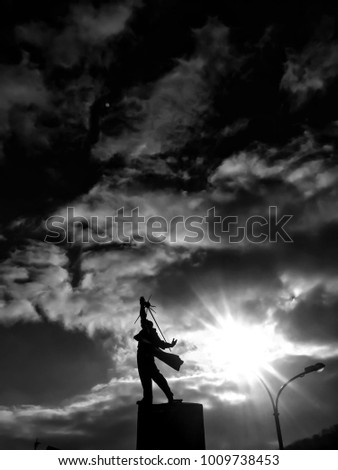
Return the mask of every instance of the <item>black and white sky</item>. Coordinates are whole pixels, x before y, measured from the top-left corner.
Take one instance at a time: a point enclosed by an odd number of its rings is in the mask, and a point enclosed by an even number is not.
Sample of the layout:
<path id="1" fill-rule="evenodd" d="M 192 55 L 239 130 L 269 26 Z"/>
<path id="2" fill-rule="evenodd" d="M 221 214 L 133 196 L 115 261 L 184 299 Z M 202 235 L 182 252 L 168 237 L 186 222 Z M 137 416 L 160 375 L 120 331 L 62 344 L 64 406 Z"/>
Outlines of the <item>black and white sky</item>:
<path id="1" fill-rule="evenodd" d="M 162 330 L 168 338 L 179 338 L 175 350 L 185 362 L 179 374 L 160 364 L 176 395 L 204 405 L 207 448 L 212 449 L 269 449 L 277 446 L 271 406 L 264 388 L 246 366 L 254 362 L 273 392 L 307 365 L 320 361 L 327 365 L 323 374 L 310 374 L 283 392 L 280 408 L 285 445 L 338 423 L 338 184 L 338 65 L 337 8 L 329 1 L 176 0 L 67 1 L 7 0 L 1 1 L 0 78 L 0 373 L 0 447 L 4 449 L 30 449 L 36 438 L 61 449 L 135 449 L 137 401 L 142 392 L 137 373 L 135 336 L 139 297 L 151 295 Z M 52 216 L 65 216 L 71 206 L 78 217 L 96 217 L 101 231 L 104 219 L 123 207 L 128 212 L 137 207 L 145 217 L 205 216 L 212 207 L 220 217 L 237 216 L 242 222 L 255 215 L 266 217 L 272 205 L 280 215 L 292 215 L 287 230 L 293 241 L 216 243 L 206 237 L 198 243 L 187 243 L 179 230 L 176 241 L 121 243 L 81 243 L 78 226 L 72 228 L 75 242 L 46 243 L 46 221 Z M 87 234 L 95 229 L 90 222 L 84 228 Z M 160 403 L 164 397 L 156 390 L 155 400 Z"/>

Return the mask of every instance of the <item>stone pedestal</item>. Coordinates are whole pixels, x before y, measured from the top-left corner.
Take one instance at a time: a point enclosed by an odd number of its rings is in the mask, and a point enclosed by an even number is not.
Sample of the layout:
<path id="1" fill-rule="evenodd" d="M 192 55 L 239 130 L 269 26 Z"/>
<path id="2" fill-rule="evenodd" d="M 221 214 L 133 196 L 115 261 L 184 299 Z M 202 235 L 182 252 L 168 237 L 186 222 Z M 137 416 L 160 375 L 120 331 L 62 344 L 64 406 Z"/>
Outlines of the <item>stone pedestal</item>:
<path id="1" fill-rule="evenodd" d="M 182 403 L 172 405 L 166 404 L 159 404 L 148 406 L 139 405 L 138 410 L 137 433 L 137 450 L 185 450 L 205 450 L 205 441 L 203 411 L 203 405 L 195 403 Z"/>

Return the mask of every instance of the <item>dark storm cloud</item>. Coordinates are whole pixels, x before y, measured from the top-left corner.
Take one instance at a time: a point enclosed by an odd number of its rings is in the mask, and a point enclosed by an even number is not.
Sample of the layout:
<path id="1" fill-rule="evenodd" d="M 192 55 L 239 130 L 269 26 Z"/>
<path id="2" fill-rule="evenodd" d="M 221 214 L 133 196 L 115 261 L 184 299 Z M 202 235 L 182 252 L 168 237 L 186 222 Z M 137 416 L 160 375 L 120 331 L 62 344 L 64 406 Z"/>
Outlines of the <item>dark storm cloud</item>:
<path id="1" fill-rule="evenodd" d="M 32 66 L 27 61 L 15 66 L 1 66 L 0 93 L 1 130 L 2 137 L 7 132 L 10 124 L 10 110 L 15 106 L 20 109 L 24 109 L 30 106 L 34 106 L 44 108 L 48 102 L 48 92 L 44 84 L 42 74 L 36 67 Z"/>
<path id="2" fill-rule="evenodd" d="M 1 104 L 0 109 L 2 124 L 0 131 L 2 163 L 1 182 L 1 192 L 3 199 L 11 195 L 11 205 L 3 216 L 5 222 L 19 214 L 41 213 L 50 210 L 59 198 L 66 199 L 86 190 L 95 182 L 99 175 L 96 167 L 89 162 L 90 147 L 95 131 L 96 116 L 101 104 L 95 104 L 102 91 L 104 80 L 103 76 L 114 57 L 107 43 L 122 34 L 135 8 L 140 6 L 139 2 L 104 3 L 95 7 L 89 2 L 70 4 L 64 11 L 60 5 L 59 21 L 44 21 L 44 10 L 40 11 L 41 19 L 33 16 L 13 25 L 13 34 L 16 38 L 22 57 L 13 65 L 3 64 L 0 85 Z M 40 194 L 45 194 L 45 200 L 39 198 Z"/>
<path id="3" fill-rule="evenodd" d="M 276 264 L 272 251 L 251 250 L 239 253 L 234 250 L 207 250 L 197 253 L 191 258 L 172 265 L 157 276 L 155 295 L 166 308 L 171 308 L 174 315 L 180 317 L 182 309 L 189 308 L 196 313 L 195 321 L 199 322 L 200 315 L 208 317 L 208 312 L 201 301 L 206 293 L 209 300 L 214 298 L 217 303 L 219 292 L 224 292 L 227 297 L 236 296 L 238 292 L 247 290 L 248 300 L 243 296 L 246 313 L 240 311 L 234 315 L 244 314 L 246 318 L 254 321 L 265 316 L 265 310 L 252 309 L 248 312 L 250 302 L 257 301 L 258 291 L 262 297 L 260 301 L 264 302 L 264 296 L 271 298 L 281 285 L 277 275 Z M 180 321 L 186 321 L 184 316 Z M 187 321 L 192 321 L 188 316 Z"/>
<path id="4" fill-rule="evenodd" d="M 86 391 L 95 385 L 106 380 L 108 368 L 111 364 L 108 354 L 104 351 L 100 342 L 89 339 L 84 332 L 76 331 L 65 331 L 62 326 L 56 323 L 44 322 L 18 323 L 14 326 L 0 326 L 0 355 L 2 378 L 0 397 L 2 405 L 10 406 L 19 403 L 30 405 L 54 405 L 59 403 L 63 400 Z"/>
<path id="5" fill-rule="evenodd" d="M 93 150 L 94 156 L 103 161 L 111 158 L 117 153 L 125 154 L 130 166 L 134 167 L 138 159 L 157 154 L 180 151 L 188 142 L 194 140 L 199 134 L 204 132 L 202 128 L 212 109 L 212 101 L 214 88 L 231 74 L 236 76 L 244 60 L 236 52 L 229 39 L 229 29 L 215 19 L 210 19 L 205 26 L 194 31 L 195 45 L 195 50 L 189 57 L 176 59 L 172 69 L 153 83 L 139 84 L 127 91 L 118 108 L 112 104 L 101 124 L 102 133 L 101 138 Z M 163 159 L 151 161 L 152 170 L 154 174 L 160 172 L 164 165 Z M 141 165 L 140 171 L 147 171 L 147 161 Z M 169 165 L 168 174 L 173 174 Z M 121 126 L 116 126 L 117 118 Z"/>
<path id="6" fill-rule="evenodd" d="M 296 306 L 286 315 L 281 312 L 279 325 L 288 337 L 295 341 L 311 342 L 327 344 L 329 343 L 336 344 L 338 337 L 338 320 L 337 315 L 338 299 L 335 292 L 328 292 L 323 285 L 318 285 L 312 289 L 305 295 L 295 299 Z"/>
<path id="7" fill-rule="evenodd" d="M 85 58 L 86 54 L 90 54 L 90 60 L 100 60 L 101 47 L 105 45 L 109 39 L 123 31 L 132 12 L 132 8 L 137 5 L 137 2 L 113 3 L 106 2 L 95 8 L 90 2 L 86 2 L 70 4 L 68 15 L 60 20 L 54 27 L 42 22 L 33 22 L 18 26 L 16 31 L 19 42 L 25 46 L 29 45 L 39 49 L 46 60 L 49 67 L 57 67 L 72 68 L 78 65 Z"/>

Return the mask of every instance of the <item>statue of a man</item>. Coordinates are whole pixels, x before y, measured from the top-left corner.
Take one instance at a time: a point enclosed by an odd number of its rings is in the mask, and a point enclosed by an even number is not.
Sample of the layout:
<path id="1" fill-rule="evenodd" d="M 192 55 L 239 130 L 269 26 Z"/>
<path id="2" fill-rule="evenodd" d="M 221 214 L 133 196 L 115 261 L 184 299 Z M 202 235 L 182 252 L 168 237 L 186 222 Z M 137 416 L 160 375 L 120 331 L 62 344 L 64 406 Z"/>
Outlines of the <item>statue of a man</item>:
<path id="1" fill-rule="evenodd" d="M 167 397 L 169 405 L 183 400 L 175 400 L 172 392 L 165 377 L 160 372 L 155 363 L 154 357 L 158 358 L 178 371 L 183 362 L 177 355 L 166 353 L 162 350 L 176 346 L 177 340 L 173 339 L 171 343 L 166 342 L 160 339 L 152 322 L 147 319 L 146 308 L 150 308 L 150 303 L 145 301 L 144 297 L 140 297 L 140 305 L 141 331 L 133 338 L 138 341 L 137 361 L 139 374 L 143 390 L 143 399 L 137 402 L 137 404 L 147 405 L 151 405 L 153 400 L 152 387 L 152 380 L 157 384 Z"/>

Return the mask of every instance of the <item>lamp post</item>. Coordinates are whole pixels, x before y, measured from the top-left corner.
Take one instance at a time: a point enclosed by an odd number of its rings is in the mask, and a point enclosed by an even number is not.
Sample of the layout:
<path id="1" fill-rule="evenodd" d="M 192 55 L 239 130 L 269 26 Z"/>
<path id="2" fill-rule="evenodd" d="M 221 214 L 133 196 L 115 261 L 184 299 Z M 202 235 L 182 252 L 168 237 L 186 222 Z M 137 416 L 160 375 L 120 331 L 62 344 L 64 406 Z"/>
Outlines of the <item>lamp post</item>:
<path id="1" fill-rule="evenodd" d="M 324 370 L 325 364 L 319 362 L 313 365 L 304 368 L 304 371 L 296 375 L 282 385 L 278 392 L 275 401 L 267 385 L 260 376 L 258 377 L 268 394 L 273 408 L 273 413 L 275 420 L 276 430 L 280 449 L 283 451 L 284 447 L 282 435 L 279 418 L 278 404 L 280 395 L 287 385 L 296 379 L 312 372 L 320 372 Z"/>

